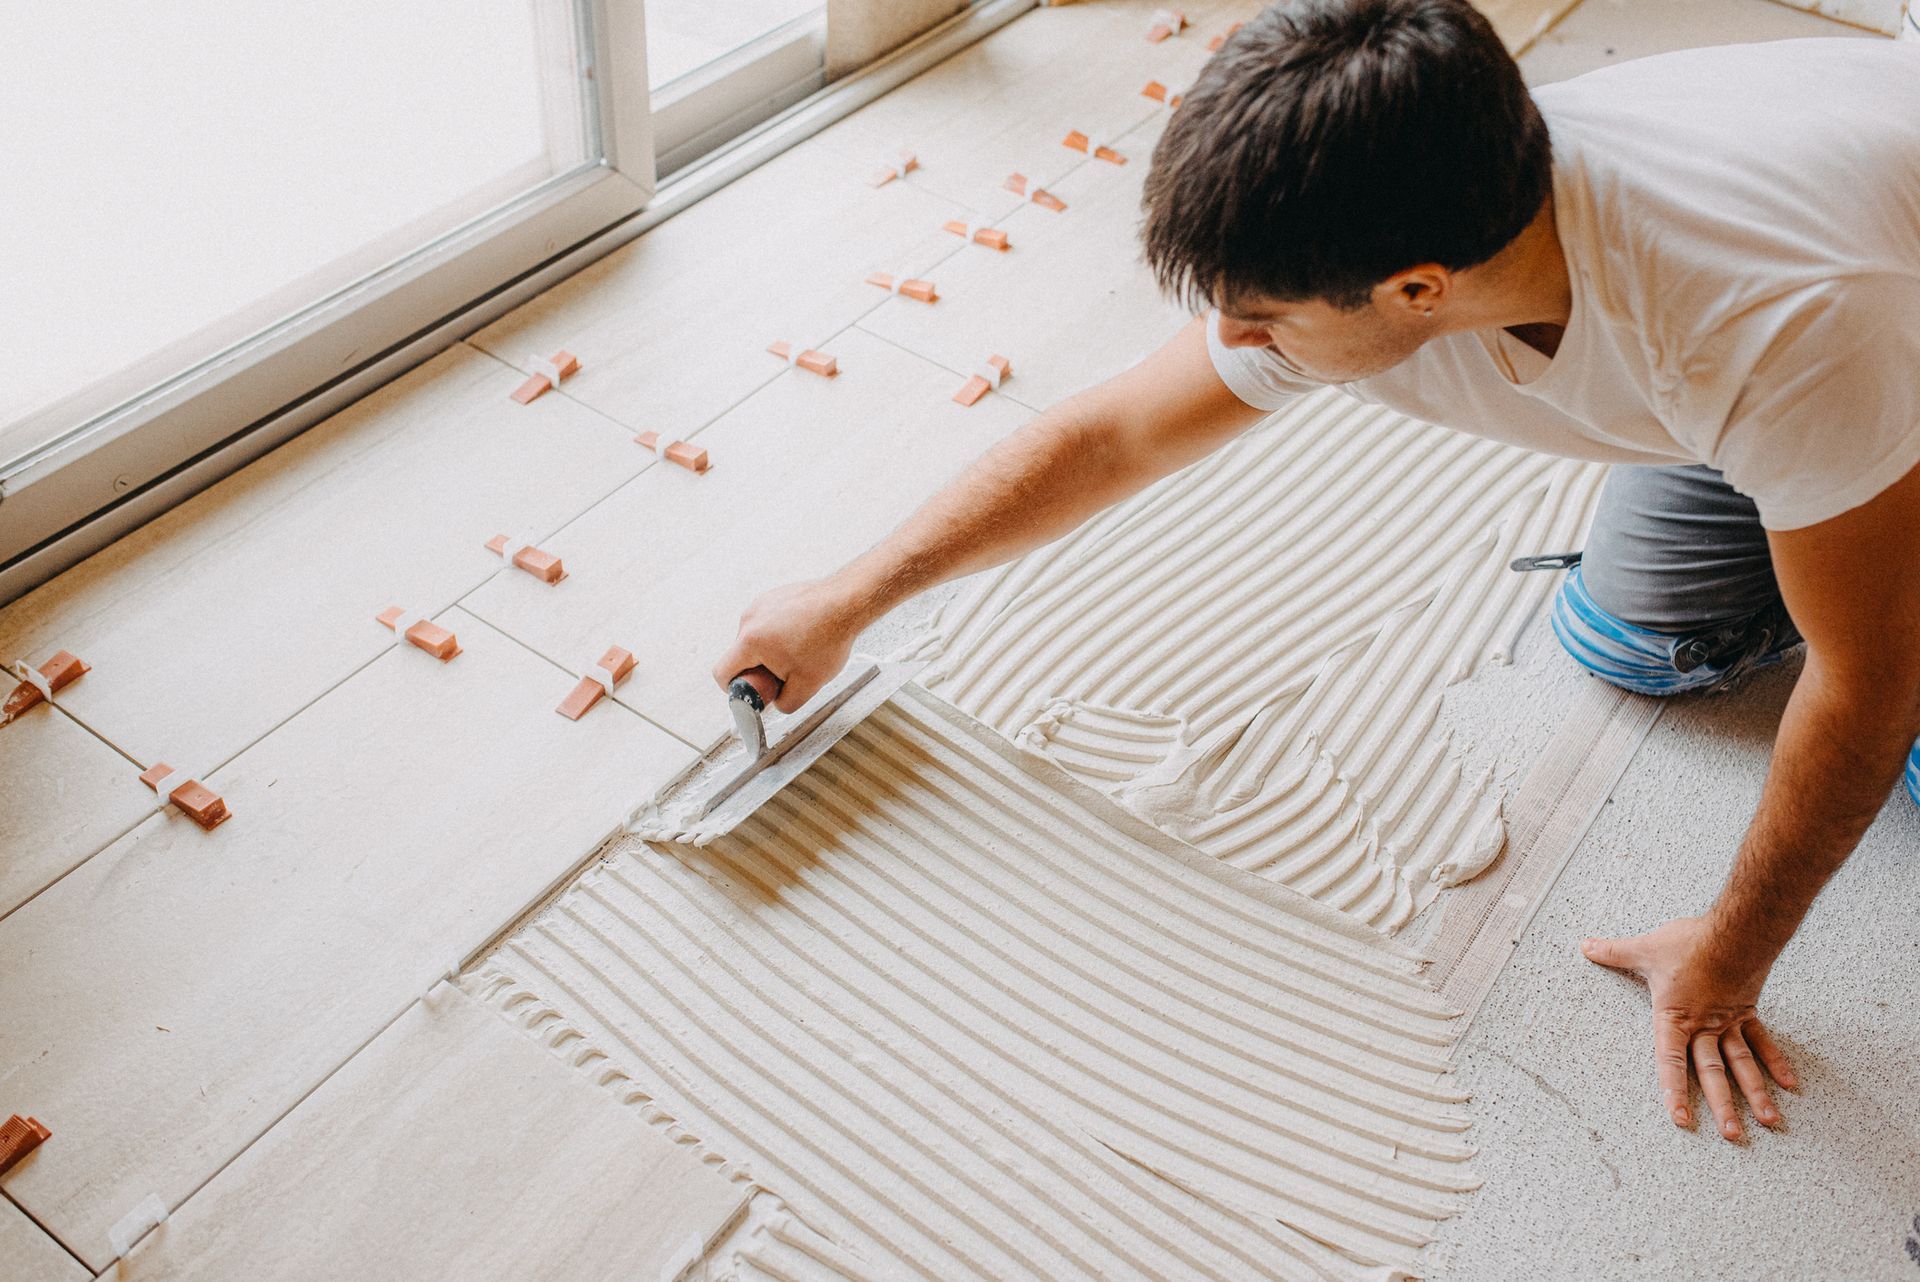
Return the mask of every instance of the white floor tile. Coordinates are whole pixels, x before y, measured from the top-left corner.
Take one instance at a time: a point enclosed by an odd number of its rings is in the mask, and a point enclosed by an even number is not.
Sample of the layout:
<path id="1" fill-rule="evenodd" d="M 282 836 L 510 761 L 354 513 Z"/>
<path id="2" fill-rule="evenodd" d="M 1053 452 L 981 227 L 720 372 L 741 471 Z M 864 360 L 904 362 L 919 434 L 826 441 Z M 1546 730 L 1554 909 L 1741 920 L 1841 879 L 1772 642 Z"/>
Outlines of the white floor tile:
<path id="1" fill-rule="evenodd" d="M 560 542 L 578 550 L 582 569 L 566 593 L 544 593 L 525 575 L 494 579 L 463 604 L 551 658 L 573 654 L 584 637 L 625 645 L 639 662 L 617 697 L 693 743 L 707 743 L 727 725 L 724 701 L 709 672 L 735 633 L 739 614 L 758 591 L 834 570 L 897 525 L 923 498 L 1028 416 L 1027 410 L 992 392 L 970 409 L 950 402 L 963 378 L 860 331 L 848 331 L 830 345 L 843 370 L 835 379 L 786 370 L 771 385 L 694 438 L 710 453 L 712 469 L 700 477 L 673 466 L 650 470 L 560 533 Z"/>
<path id="2" fill-rule="evenodd" d="M 9 1202 L 0 1198 L 0 1276 L 11 1282 L 86 1282 L 92 1276 L 52 1239 Z"/>
<path id="3" fill-rule="evenodd" d="M 525 407 L 508 399 L 521 377 L 484 353 L 458 346 L 1 611 L 0 654 L 40 656 L 65 647 L 94 665 L 62 698 L 80 718 L 145 766 L 157 759 L 204 770 L 224 761 L 377 654 L 391 638 L 372 616 L 395 603 L 426 612 L 445 607 L 503 567 L 483 543 L 497 533 L 545 535 L 652 462 L 617 426 L 563 397 L 549 394 Z"/>
<path id="4" fill-rule="evenodd" d="M 657 1279 L 687 1240 L 712 1241 L 743 1207 L 746 1191 L 644 1121 L 609 1092 L 456 988 L 442 985 L 413 1006 L 134 1250 L 127 1265 L 142 1282 L 219 1279 L 456 1278 L 466 1281 Z"/>
<path id="5" fill-rule="evenodd" d="M 621 707 L 601 706 L 576 723 L 553 713 L 572 679 L 457 608 L 440 615 L 465 651 L 446 665 L 411 647 L 391 650 L 210 777 L 234 816 L 209 834 L 172 810 L 152 818 L 0 923 L 0 1058 L 12 1107 L 38 1115 L 58 1137 L 6 1178 L 7 1192 L 96 1266 L 107 1262 L 106 1228 L 151 1190 L 175 1206 L 419 994 L 588 855 L 627 804 L 682 764 L 686 749 Z"/>
<path id="6" fill-rule="evenodd" d="M 40 704 L 0 731 L 0 888 L 0 918 L 133 825 L 150 807 L 154 794 L 138 781 L 139 769 L 62 713 Z"/>

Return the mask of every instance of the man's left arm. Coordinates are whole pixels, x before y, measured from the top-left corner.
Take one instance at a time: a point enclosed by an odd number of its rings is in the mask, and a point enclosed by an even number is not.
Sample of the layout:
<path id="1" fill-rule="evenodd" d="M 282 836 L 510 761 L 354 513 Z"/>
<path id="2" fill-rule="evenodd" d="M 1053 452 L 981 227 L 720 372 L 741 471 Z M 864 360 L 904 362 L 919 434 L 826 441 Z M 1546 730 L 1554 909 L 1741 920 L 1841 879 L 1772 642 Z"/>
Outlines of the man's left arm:
<path id="1" fill-rule="evenodd" d="M 1775 572 L 1791 615 L 1808 645 L 1804 670 L 1784 712 L 1762 798 L 1724 889 L 1708 912 L 1629 939 L 1584 941 L 1583 950 L 1592 961 L 1640 972 L 1652 991 L 1658 1085 L 1675 1124 L 1692 1125 L 1687 1079 L 1689 1060 L 1722 1134 L 1732 1141 L 1743 1134 L 1731 1090 L 1737 1084 L 1759 1121 L 1772 1126 L 1779 1119 L 1760 1065 L 1784 1087 L 1796 1085 L 1791 1068 L 1757 1017 L 1754 1006 L 1770 969 L 1828 879 L 1848 857 L 1892 791 L 1920 727 L 1920 467 L 1871 501 L 1811 527 L 1769 534 Z"/>

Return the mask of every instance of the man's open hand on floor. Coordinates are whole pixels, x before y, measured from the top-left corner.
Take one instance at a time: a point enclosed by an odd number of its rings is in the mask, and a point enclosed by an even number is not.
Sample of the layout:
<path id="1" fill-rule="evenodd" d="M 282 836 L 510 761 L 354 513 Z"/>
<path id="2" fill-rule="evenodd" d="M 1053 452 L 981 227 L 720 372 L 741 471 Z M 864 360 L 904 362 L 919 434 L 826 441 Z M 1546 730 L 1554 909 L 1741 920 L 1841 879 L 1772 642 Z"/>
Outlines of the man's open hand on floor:
<path id="1" fill-rule="evenodd" d="M 1652 999 L 1654 1040 L 1658 1083 L 1668 1112 L 1677 1126 L 1692 1127 L 1688 1074 L 1690 1062 L 1723 1137 L 1735 1142 L 1745 1135 L 1731 1089 L 1737 1084 L 1757 1120 L 1771 1128 L 1782 1120 L 1767 1087 L 1767 1076 L 1791 1091 L 1798 1081 L 1785 1056 L 1757 1016 L 1755 1004 L 1767 973 L 1763 966 L 1757 974 L 1727 975 L 1705 959 L 1713 950 L 1702 947 L 1710 928 L 1705 918 L 1679 918 L 1643 935 L 1613 939 L 1590 938 L 1581 943 L 1584 956 L 1599 964 L 1635 972 L 1648 983 Z"/>

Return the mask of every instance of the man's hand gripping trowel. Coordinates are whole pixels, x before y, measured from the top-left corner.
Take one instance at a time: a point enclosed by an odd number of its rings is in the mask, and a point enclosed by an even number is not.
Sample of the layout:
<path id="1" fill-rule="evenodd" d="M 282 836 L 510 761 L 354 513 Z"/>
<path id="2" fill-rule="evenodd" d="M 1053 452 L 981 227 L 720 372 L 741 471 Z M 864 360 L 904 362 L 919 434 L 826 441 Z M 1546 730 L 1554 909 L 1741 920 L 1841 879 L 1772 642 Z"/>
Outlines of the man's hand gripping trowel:
<path id="1" fill-rule="evenodd" d="M 627 830 L 649 840 L 676 841 L 701 846 L 730 831 L 814 763 L 863 720 L 884 704 L 925 666 L 923 662 L 880 662 L 857 655 L 842 675 L 776 728 L 778 739 L 770 744 L 763 713 L 782 685 L 764 666 L 737 675 L 728 686 L 728 703 L 735 730 L 628 816 Z"/>

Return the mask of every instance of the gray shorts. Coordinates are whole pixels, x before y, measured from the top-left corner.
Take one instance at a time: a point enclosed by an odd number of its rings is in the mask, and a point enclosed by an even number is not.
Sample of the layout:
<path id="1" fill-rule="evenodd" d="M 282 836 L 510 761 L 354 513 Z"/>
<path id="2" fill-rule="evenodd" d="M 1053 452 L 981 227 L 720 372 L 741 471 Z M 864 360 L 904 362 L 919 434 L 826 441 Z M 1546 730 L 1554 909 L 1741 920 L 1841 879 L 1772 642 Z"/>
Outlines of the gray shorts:
<path id="1" fill-rule="evenodd" d="M 1598 605 L 1621 620 L 1659 632 L 1690 633 L 1721 628 L 1764 612 L 1785 611 L 1756 504 L 1733 489 L 1717 471 L 1704 466 L 1616 466 L 1606 478 L 1581 565 L 1587 590 Z"/>

